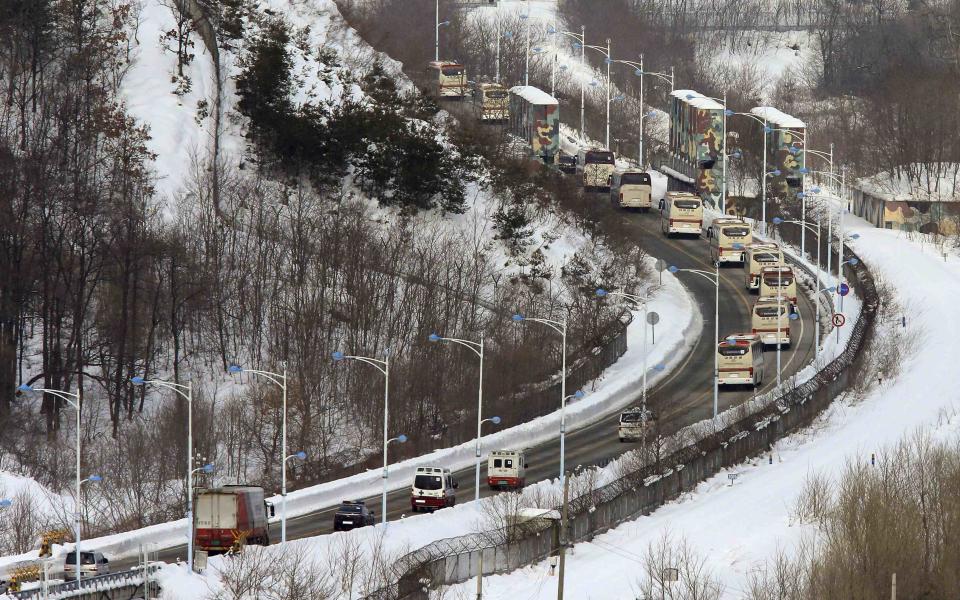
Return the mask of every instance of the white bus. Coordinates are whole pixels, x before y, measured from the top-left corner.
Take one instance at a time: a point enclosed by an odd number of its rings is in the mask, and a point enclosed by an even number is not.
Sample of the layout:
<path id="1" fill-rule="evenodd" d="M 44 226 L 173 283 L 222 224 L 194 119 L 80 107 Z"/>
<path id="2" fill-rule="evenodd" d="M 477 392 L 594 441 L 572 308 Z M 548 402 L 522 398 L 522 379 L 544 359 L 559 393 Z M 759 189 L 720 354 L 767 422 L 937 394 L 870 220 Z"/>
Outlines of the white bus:
<path id="1" fill-rule="evenodd" d="M 585 190 L 604 191 L 609 191 L 612 176 L 615 169 L 615 157 L 613 152 L 605 149 L 589 148 L 581 148 L 578 153 L 576 169 Z"/>
<path id="2" fill-rule="evenodd" d="M 790 316 L 794 311 L 794 307 L 791 301 L 786 298 L 760 296 L 755 304 L 752 312 L 751 321 L 752 332 L 760 337 L 762 343 L 767 346 L 774 346 L 789 347 L 792 342 L 790 325 L 791 321 Z"/>
<path id="3" fill-rule="evenodd" d="M 467 95 L 468 89 L 468 81 L 466 71 L 464 66 L 458 63 L 450 61 L 431 61 L 428 66 L 428 71 L 431 72 L 435 82 L 437 93 L 441 98 L 462 98 Z"/>
<path id="4" fill-rule="evenodd" d="M 504 86 L 494 83 L 480 83 L 475 86 L 473 92 L 473 101 L 478 118 L 482 121 L 507 121 L 509 117 L 509 92 Z"/>
<path id="5" fill-rule="evenodd" d="M 745 287 L 750 291 L 760 290 L 761 272 L 763 267 L 775 267 L 784 265 L 783 254 L 778 245 L 771 242 L 754 242 L 747 245 L 745 249 L 744 267 Z"/>
<path id="6" fill-rule="evenodd" d="M 638 208 L 647 213 L 652 206 L 652 182 L 650 174 L 639 170 L 618 170 L 613 173 L 610 188 L 611 203 L 615 206 L 622 208 Z"/>
<path id="7" fill-rule="evenodd" d="M 718 385 L 751 385 L 758 387 L 762 384 L 764 372 L 763 346 L 758 335 L 752 334 L 735 334 L 728 337 L 720 343 L 717 349 L 718 357 Z"/>
<path id="8" fill-rule="evenodd" d="M 715 218 L 708 231 L 708 237 L 710 242 L 711 258 L 712 262 L 729 263 L 744 263 L 746 245 L 752 243 L 752 231 L 750 225 L 740 218 Z"/>
<path id="9" fill-rule="evenodd" d="M 488 486 L 492 490 L 501 489 L 521 489 L 525 484 L 525 471 L 527 467 L 524 452 L 520 450 L 496 450 L 491 452 L 488 458 L 487 479 Z"/>
<path id="10" fill-rule="evenodd" d="M 693 193 L 669 191 L 661 202 L 660 210 L 661 214 L 661 229 L 663 234 L 669 237 L 674 234 L 687 234 L 700 236 L 703 222 L 703 204 L 701 198 Z"/>
<path id="11" fill-rule="evenodd" d="M 794 303 L 797 303 L 797 288 L 795 276 L 792 268 L 788 266 L 778 266 L 774 267 L 763 267 L 761 270 L 761 280 L 759 292 L 759 296 L 780 297 Z"/>

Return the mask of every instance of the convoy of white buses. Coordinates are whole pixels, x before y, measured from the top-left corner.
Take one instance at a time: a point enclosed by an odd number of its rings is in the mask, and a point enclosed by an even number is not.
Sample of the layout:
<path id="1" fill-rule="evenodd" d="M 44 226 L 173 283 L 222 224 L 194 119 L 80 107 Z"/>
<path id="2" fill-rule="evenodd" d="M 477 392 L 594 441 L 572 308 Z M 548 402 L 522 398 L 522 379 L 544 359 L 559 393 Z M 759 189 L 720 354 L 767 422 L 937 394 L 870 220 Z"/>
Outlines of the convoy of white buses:
<path id="1" fill-rule="evenodd" d="M 751 333 L 739 333 L 726 337 L 717 347 L 719 385 L 762 385 L 764 378 L 764 348 L 791 346 L 792 340 L 791 316 L 796 318 L 797 284 L 794 270 L 784 261 L 784 253 L 776 243 L 754 241 L 751 223 L 741 218 L 721 215 L 704 227 L 704 205 L 700 195 L 685 191 L 667 191 L 658 202 L 661 232 L 666 236 L 705 236 L 708 240 L 711 261 L 719 265 L 742 264 L 745 288 L 759 295 L 751 312 Z M 583 190 L 608 192 L 611 205 L 617 208 L 650 211 L 655 200 L 651 173 L 641 168 L 617 167 L 615 154 L 607 148 L 581 147 L 575 156 L 563 155 L 557 144 L 560 171 L 576 174 Z M 501 85 L 487 82 L 468 84 L 466 72 L 461 64 L 451 61 L 434 61 L 429 64 L 435 75 L 438 96 L 445 98 L 456 98 L 471 95 L 477 119 L 483 122 L 512 121 L 511 92 Z M 447 469 L 418 468 L 410 503 L 414 510 L 432 510 L 455 503 L 454 484 Z M 489 454 L 487 464 L 487 485 L 494 490 L 519 489 L 525 485 L 526 467 L 523 450 L 496 450 Z M 620 442 L 642 441 L 653 424 L 652 412 L 633 407 L 622 412 L 616 426 Z M 532 138 L 524 141 L 534 145 L 553 122 L 545 112 Z"/>

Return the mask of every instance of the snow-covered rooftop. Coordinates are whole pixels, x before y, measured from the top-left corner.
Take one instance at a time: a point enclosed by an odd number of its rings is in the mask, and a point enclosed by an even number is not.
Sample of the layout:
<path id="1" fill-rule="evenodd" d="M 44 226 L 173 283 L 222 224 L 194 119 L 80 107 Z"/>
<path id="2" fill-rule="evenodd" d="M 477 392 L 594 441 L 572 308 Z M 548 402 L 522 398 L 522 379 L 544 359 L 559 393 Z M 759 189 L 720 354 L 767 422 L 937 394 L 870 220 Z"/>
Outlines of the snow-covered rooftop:
<path id="1" fill-rule="evenodd" d="M 681 89 L 683 90 L 674 90 L 671 95 L 701 110 L 720 110 L 724 108 L 722 104 L 693 90 Z"/>
<path id="2" fill-rule="evenodd" d="M 799 129 L 805 128 L 805 123 L 797 118 L 782 112 L 774 107 L 761 106 L 752 108 L 750 112 L 768 122 L 782 128 Z"/>
<path id="3" fill-rule="evenodd" d="M 558 100 L 549 94 L 533 86 L 515 86 L 510 89 L 510 93 L 518 95 L 525 99 L 532 104 L 543 105 L 559 105 Z"/>

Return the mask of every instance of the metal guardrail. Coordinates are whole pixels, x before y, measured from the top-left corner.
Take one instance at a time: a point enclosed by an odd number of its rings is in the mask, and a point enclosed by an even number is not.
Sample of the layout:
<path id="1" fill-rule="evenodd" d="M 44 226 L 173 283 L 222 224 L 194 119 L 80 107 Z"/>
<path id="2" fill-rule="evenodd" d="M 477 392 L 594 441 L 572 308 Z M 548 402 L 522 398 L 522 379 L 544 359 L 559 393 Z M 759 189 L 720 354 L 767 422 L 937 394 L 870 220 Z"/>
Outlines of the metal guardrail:
<path id="1" fill-rule="evenodd" d="M 19 600 L 44 597 L 44 593 L 59 598 L 73 597 L 136 586 L 145 584 L 149 576 L 154 575 L 160 568 L 156 565 L 150 565 L 145 570 L 140 568 L 81 579 L 79 583 L 74 580 L 47 586 L 46 592 L 40 588 L 17 592 L 10 592 L 7 594 Z"/>
<path id="2" fill-rule="evenodd" d="M 671 437 L 673 450 L 664 451 L 664 457 L 603 486 L 570 501 L 569 541 L 589 539 L 626 521 L 651 512 L 725 467 L 739 463 L 768 449 L 773 442 L 812 422 L 846 386 L 846 370 L 857 364 L 876 318 L 879 301 L 873 277 L 861 260 L 856 266 L 845 265 L 846 279 L 862 299 L 861 310 L 845 349 L 808 381 L 752 407 L 755 411 L 716 431 L 688 427 Z M 397 582 L 364 596 L 364 600 L 418 600 L 428 598 L 427 589 L 466 581 L 477 575 L 481 552 L 484 575 L 507 572 L 543 559 L 556 551 L 556 535 L 546 535 L 555 526 L 547 522 L 532 523 L 435 541 L 400 558 L 393 566 Z M 815 275 L 810 267 L 798 262 L 798 266 L 809 275 Z M 845 257 L 856 257 L 848 248 Z"/>

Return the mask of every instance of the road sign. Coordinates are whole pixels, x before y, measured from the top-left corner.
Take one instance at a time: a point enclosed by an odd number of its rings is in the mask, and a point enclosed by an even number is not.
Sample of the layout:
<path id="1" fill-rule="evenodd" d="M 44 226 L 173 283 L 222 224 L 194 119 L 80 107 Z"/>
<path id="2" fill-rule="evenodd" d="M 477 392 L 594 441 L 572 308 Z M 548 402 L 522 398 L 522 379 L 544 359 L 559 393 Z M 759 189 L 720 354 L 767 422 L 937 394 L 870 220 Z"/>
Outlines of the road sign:
<path id="1" fill-rule="evenodd" d="M 655 325 L 659 323 L 660 318 L 658 313 L 652 311 L 647 314 L 646 318 L 647 322 L 651 325 Z"/>
<path id="2" fill-rule="evenodd" d="M 836 327 L 842 327 L 845 323 L 845 315 L 841 313 L 835 313 L 832 318 L 833 325 Z"/>
<path id="3" fill-rule="evenodd" d="M 668 263 L 663 259 L 658 259 L 655 264 L 655 267 L 657 271 L 661 272 L 667 269 L 668 267 Z"/>
<path id="4" fill-rule="evenodd" d="M 838 289 L 838 291 L 839 295 L 844 296 L 848 295 L 848 294 L 850 290 L 849 286 L 845 283 L 841 283 Z"/>

